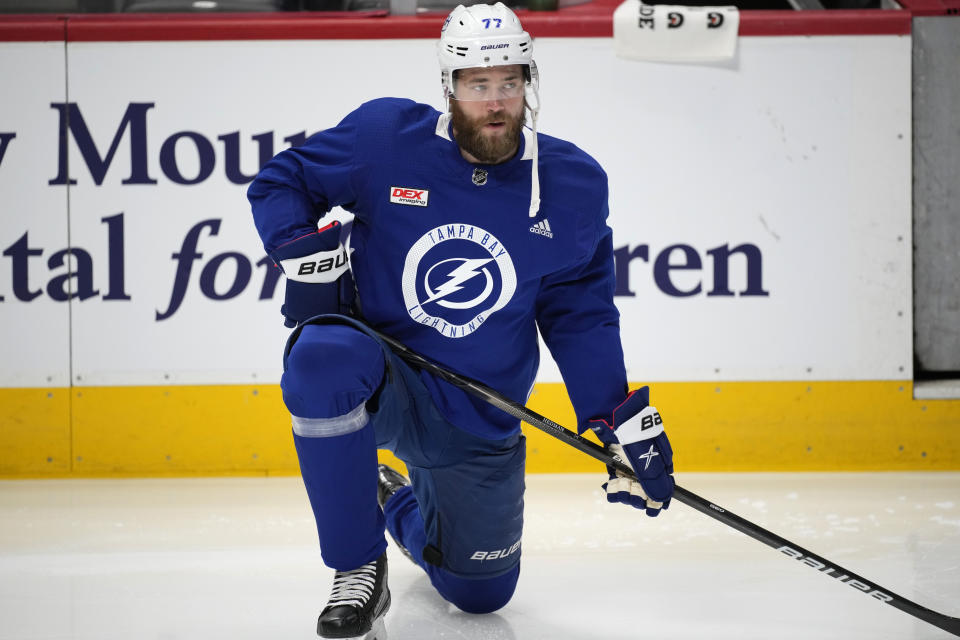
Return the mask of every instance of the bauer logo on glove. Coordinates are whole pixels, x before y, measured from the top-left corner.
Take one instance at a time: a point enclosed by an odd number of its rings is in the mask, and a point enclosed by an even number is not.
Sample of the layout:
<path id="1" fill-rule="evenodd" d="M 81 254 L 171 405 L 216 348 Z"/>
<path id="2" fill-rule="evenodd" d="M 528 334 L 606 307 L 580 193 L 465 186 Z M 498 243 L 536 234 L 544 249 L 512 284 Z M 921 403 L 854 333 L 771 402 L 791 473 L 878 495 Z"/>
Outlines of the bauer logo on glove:
<path id="1" fill-rule="evenodd" d="M 656 408 L 649 405 L 649 387 L 644 387 L 628 394 L 624 402 L 613 410 L 610 419 L 594 419 L 589 422 L 589 426 L 610 451 L 633 469 L 635 477 L 626 476 L 609 466 L 610 479 L 603 485 L 609 502 L 619 502 L 645 509 L 648 516 L 657 516 L 661 509 L 668 508 L 674 490 L 672 449 L 664 429 L 662 419 Z"/>

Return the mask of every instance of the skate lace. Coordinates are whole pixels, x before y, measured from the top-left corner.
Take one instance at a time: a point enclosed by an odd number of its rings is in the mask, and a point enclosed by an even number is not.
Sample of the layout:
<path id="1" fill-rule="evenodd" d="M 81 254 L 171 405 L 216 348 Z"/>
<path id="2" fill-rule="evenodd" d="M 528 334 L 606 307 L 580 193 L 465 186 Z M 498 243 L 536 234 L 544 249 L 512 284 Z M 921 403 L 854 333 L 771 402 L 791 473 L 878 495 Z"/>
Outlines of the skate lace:
<path id="1" fill-rule="evenodd" d="M 375 588 L 376 576 L 376 562 L 372 562 L 350 571 L 336 571 L 330 599 L 328 603 L 328 607 L 344 605 L 362 607 L 368 602 Z"/>

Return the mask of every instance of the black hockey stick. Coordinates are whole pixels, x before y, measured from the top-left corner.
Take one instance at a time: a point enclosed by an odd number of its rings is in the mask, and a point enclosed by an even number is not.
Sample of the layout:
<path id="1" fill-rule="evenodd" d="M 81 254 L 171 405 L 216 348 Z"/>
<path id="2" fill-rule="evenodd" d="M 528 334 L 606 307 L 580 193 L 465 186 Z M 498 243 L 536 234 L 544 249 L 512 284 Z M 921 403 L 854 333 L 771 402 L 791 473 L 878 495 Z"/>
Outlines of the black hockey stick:
<path id="1" fill-rule="evenodd" d="M 960 618 L 952 617 L 928 609 L 866 579 L 701 497 L 677 485 L 673 496 L 676 500 L 737 530 L 744 534 L 773 548 L 785 555 L 865 594 L 950 633 L 960 637 Z M 510 415 L 539 429 L 629 476 L 635 477 L 631 467 L 618 457 L 610 454 L 601 446 L 542 416 L 523 405 L 476 381 L 450 371 L 430 361 L 389 336 L 378 334 L 383 341 L 390 346 L 397 355 L 412 365 L 421 368 L 494 406 Z"/>

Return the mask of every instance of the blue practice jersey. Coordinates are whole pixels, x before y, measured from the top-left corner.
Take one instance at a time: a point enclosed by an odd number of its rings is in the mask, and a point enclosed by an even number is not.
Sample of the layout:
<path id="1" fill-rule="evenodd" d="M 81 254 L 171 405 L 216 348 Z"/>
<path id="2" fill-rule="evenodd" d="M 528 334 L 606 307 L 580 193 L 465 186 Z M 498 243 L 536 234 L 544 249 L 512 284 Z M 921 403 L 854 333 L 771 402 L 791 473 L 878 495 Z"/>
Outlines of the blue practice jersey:
<path id="1" fill-rule="evenodd" d="M 532 388 L 539 363 L 537 327 L 558 364 L 582 430 L 589 419 L 609 415 L 626 394 L 626 378 L 619 332 L 619 314 L 613 302 L 614 268 L 611 232 L 607 224 L 607 177 L 594 159 L 568 142 L 538 133 L 541 203 L 537 217 L 529 217 L 531 182 L 531 132 L 527 129 L 516 157 L 498 165 L 474 165 L 463 158 L 451 133 L 449 115 L 408 100 L 386 98 L 365 103 L 335 127 L 311 137 L 303 146 L 281 152 L 264 167 L 248 191 L 256 224 L 268 252 L 317 228 L 320 217 L 337 205 L 355 215 L 351 237 L 351 266 L 364 321 L 448 369 L 480 381 L 516 401 L 525 402 Z M 422 378 L 447 421 L 484 438 L 502 438 L 517 432 L 519 421 L 424 371 Z"/>

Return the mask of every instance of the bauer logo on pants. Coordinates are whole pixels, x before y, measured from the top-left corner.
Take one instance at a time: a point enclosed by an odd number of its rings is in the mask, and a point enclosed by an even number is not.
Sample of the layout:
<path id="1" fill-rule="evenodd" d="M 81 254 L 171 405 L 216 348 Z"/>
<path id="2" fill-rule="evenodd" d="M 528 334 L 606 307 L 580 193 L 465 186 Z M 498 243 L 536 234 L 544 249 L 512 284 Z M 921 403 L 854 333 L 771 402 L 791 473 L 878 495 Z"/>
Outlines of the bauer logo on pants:
<path id="1" fill-rule="evenodd" d="M 506 558 L 520 550 L 521 543 L 520 539 L 508 548 L 489 551 L 475 551 L 470 558 L 472 560 L 490 560 Z"/>
<path id="2" fill-rule="evenodd" d="M 408 251 L 403 269 L 402 284 L 403 295 L 408 314 L 417 322 L 432 327 L 445 337 L 459 338 L 473 333 L 494 313 L 507 305 L 516 291 L 517 281 L 514 265 L 506 247 L 494 236 L 481 228 L 465 224 L 452 224 L 437 227 L 425 233 Z"/>

